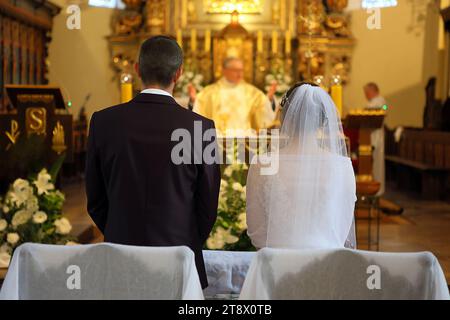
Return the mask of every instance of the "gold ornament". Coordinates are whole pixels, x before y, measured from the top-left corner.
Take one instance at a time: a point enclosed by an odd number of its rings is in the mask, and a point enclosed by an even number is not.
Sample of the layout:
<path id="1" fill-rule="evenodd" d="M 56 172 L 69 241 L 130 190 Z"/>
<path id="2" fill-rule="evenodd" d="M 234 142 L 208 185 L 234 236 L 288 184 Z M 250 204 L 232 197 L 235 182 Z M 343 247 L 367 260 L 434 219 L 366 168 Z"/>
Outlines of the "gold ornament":
<path id="1" fill-rule="evenodd" d="M 65 144 L 65 137 L 64 128 L 58 120 L 57 123 L 54 129 L 53 128 L 52 148 L 58 155 L 65 151 L 68 148 Z"/>

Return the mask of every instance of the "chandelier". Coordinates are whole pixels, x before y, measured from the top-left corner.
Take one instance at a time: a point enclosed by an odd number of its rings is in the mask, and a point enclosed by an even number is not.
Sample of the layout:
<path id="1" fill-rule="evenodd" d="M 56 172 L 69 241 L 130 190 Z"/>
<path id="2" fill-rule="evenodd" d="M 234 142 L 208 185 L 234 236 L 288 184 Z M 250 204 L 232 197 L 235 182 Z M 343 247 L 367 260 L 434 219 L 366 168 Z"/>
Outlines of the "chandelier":
<path id="1" fill-rule="evenodd" d="M 204 5 L 206 13 L 213 14 L 230 14 L 236 11 L 240 14 L 257 14 L 262 13 L 263 9 L 263 0 L 204 0 Z"/>

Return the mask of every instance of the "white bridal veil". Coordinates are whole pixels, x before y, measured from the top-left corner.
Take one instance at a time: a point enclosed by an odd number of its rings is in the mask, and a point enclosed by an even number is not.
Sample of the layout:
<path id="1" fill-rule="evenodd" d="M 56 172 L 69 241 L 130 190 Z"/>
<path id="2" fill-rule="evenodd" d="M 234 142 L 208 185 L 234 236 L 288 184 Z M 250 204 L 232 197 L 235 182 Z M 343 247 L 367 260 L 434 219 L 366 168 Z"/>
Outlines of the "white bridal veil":
<path id="1" fill-rule="evenodd" d="M 337 110 L 330 96 L 323 89 L 303 83 L 288 96 L 282 112 L 283 120 L 280 134 L 279 161 L 279 170 L 273 175 L 261 176 L 260 164 L 252 164 L 249 171 L 247 186 L 247 215 L 248 233 L 255 247 L 300 248 L 319 248 L 356 247 L 354 228 L 354 207 L 356 199 L 356 183 L 351 161 L 347 154 L 345 139 Z"/>

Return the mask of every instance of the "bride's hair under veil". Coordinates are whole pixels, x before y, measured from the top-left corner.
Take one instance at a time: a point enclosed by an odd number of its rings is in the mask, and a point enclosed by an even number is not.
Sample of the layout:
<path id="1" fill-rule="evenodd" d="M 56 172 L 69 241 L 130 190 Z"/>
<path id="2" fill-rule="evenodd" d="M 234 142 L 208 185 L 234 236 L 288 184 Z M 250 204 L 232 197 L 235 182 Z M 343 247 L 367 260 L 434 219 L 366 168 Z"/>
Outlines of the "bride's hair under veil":
<path id="1" fill-rule="evenodd" d="M 348 155 L 339 114 L 329 94 L 316 85 L 300 84 L 290 89 L 282 100 L 282 125 L 280 133 L 281 141 L 279 151 L 279 171 L 271 176 L 260 176 L 260 171 L 254 164 L 250 168 L 247 187 L 248 234 L 257 247 L 306 248 L 355 247 L 356 241 L 354 234 L 354 208 L 356 197 L 355 177 L 350 159 Z M 258 219 L 258 214 L 262 220 Z"/>

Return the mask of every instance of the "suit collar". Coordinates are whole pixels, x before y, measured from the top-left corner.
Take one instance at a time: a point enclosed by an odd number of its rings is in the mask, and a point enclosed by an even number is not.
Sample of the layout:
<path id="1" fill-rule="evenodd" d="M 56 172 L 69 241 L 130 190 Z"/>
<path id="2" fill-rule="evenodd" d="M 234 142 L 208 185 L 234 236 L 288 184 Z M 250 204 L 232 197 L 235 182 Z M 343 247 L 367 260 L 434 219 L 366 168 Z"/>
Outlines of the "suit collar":
<path id="1" fill-rule="evenodd" d="M 161 104 L 165 104 L 178 105 L 174 98 L 172 96 L 155 94 L 141 93 L 140 93 L 134 97 L 130 102 L 141 102 L 148 103 Z"/>

